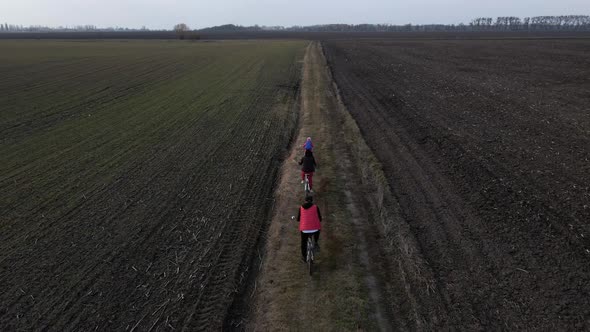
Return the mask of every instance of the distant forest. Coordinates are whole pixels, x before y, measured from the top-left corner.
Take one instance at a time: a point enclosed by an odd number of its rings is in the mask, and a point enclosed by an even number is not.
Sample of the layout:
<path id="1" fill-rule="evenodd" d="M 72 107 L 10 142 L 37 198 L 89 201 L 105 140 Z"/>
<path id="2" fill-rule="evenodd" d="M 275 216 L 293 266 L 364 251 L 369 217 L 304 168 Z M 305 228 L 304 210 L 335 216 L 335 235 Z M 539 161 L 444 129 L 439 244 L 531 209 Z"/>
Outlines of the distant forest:
<path id="1" fill-rule="evenodd" d="M 269 27 L 256 25 L 245 27 L 231 24 L 202 29 L 199 31 L 208 32 L 227 32 L 250 31 L 291 31 L 314 32 L 400 32 L 423 31 L 427 32 L 436 31 L 590 31 L 590 16 L 586 15 L 565 15 L 563 16 L 545 16 L 527 17 L 523 19 L 511 16 L 494 18 L 488 17 L 483 17 L 474 19 L 468 24 L 461 23 L 457 25 L 434 24 L 418 25 L 409 24 L 403 25 L 379 24 L 360 24 L 356 25 L 344 24 L 333 24 L 306 26 L 295 26 L 289 27 L 275 26 Z"/>
<path id="2" fill-rule="evenodd" d="M 289 27 L 277 26 L 242 26 L 230 24 L 206 28 L 192 31 L 205 32 L 247 32 L 270 31 L 311 32 L 406 32 L 463 31 L 590 31 L 590 15 L 563 15 L 561 16 L 540 16 L 521 18 L 512 16 L 498 17 L 496 19 L 489 17 L 476 18 L 467 24 L 429 24 L 419 25 L 407 24 L 403 25 L 381 24 L 332 24 L 305 26 L 293 26 Z M 105 32 L 166 31 L 173 31 L 172 26 L 170 30 L 151 30 L 144 27 L 140 29 L 134 29 L 117 27 L 101 28 L 91 25 L 68 27 L 59 27 L 55 28 L 42 26 L 24 26 L 5 23 L 0 25 L 0 33 L 5 32 Z"/>

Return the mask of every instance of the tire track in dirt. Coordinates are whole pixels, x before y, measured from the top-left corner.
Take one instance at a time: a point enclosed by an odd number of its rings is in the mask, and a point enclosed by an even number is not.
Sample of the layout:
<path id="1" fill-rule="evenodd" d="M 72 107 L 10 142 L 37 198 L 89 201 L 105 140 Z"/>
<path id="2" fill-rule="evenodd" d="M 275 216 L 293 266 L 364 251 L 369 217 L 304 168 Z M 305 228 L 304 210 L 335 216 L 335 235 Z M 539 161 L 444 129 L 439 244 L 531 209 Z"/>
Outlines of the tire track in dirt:
<path id="1" fill-rule="evenodd" d="M 383 271 L 383 254 L 377 241 L 378 231 L 363 195 L 367 189 L 361 182 L 358 170 L 360 166 L 351 145 L 347 144 L 351 139 L 363 139 L 359 136 L 352 138 L 346 135 L 343 126 L 350 123 L 350 117 L 340 103 L 329 73 L 321 46 L 317 41 L 309 45 L 305 58 L 301 97 L 301 112 L 300 131 L 291 152 L 290 161 L 283 164 L 280 183 L 276 195 L 274 216 L 270 227 L 261 272 L 251 296 L 255 298 L 255 303 L 251 309 L 251 319 L 247 328 L 255 330 L 281 329 L 346 330 L 392 330 L 393 317 L 382 297 Z M 321 209 L 324 218 L 320 241 L 322 249 L 317 258 L 317 270 L 310 279 L 306 267 L 300 260 L 298 223 L 290 219 L 295 214 L 304 196 L 299 180 L 299 166 L 294 162 L 303 154 L 299 145 L 310 135 L 316 145 L 314 151 L 319 167 L 314 177 L 315 201 Z"/>

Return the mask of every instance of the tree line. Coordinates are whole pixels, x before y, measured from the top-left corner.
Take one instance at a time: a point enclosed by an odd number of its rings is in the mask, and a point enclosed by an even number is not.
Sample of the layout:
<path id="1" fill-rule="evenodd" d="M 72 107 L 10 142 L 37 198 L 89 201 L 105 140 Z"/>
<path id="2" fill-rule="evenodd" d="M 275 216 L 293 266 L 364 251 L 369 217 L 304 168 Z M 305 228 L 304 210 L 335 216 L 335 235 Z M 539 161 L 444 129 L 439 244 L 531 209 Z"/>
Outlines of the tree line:
<path id="1" fill-rule="evenodd" d="M 435 31 L 590 31 L 590 16 L 584 15 L 568 15 L 564 16 L 545 16 L 527 17 L 523 19 L 514 16 L 498 17 L 495 20 L 490 17 L 482 17 L 474 19 L 468 24 L 425 24 L 419 25 L 407 24 L 403 25 L 381 24 L 330 24 L 306 26 L 293 26 L 289 27 L 277 26 L 242 26 L 230 24 L 206 28 L 198 31 L 205 32 L 241 32 L 274 31 L 317 32 L 386 32 Z"/>
<path id="2" fill-rule="evenodd" d="M 95 32 L 128 31 L 151 31 L 143 26 L 141 29 L 137 29 L 122 27 L 115 27 L 99 28 L 94 25 L 79 25 L 68 27 L 58 26 L 60 27 L 51 27 L 39 25 L 33 25 L 27 26 L 4 23 L 5 24 L 0 24 L 0 32 Z"/>
<path id="3" fill-rule="evenodd" d="M 307 26 L 296 26 L 284 29 L 288 31 L 327 32 L 397 32 L 420 31 L 590 31 L 590 16 L 586 15 L 566 15 L 562 16 L 545 16 L 527 17 L 523 19 L 514 16 L 498 17 L 495 20 L 490 17 L 482 17 L 474 19 L 468 24 L 429 24 L 417 25 L 409 24 L 401 25 L 379 24 L 359 24 L 355 25 L 345 24 L 334 24 Z"/>
<path id="4" fill-rule="evenodd" d="M 21 25 L 15 25 L 11 24 L 9 25 L 8 23 L 2 24 L 0 22 L 0 31 L 13 32 L 23 31 L 23 29 L 26 29 Z"/>
<path id="5" fill-rule="evenodd" d="M 474 19 L 469 24 L 472 29 L 477 30 L 531 30 L 535 31 L 540 30 L 554 30 L 590 30 L 590 16 L 584 15 L 563 15 L 561 16 L 544 16 L 526 17 L 522 19 L 513 16 L 497 17 L 495 21 L 489 17 L 482 17 Z"/>
<path id="6" fill-rule="evenodd" d="M 196 30 L 192 30 L 184 23 L 177 24 L 172 29 L 180 39 L 198 39 L 194 31 L 205 32 L 242 32 L 265 31 L 324 32 L 386 32 L 435 31 L 590 31 L 590 15 L 562 15 L 560 16 L 540 16 L 520 18 L 513 16 L 504 16 L 495 18 L 489 17 L 481 17 L 473 19 L 467 24 L 425 24 L 419 25 L 407 24 L 403 25 L 383 24 L 331 24 L 307 26 L 293 26 L 289 27 L 279 26 L 242 26 L 230 24 Z M 55 32 L 86 31 L 153 31 L 146 28 L 139 29 L 119 28 L 98 28 L 93 25 L 85 25 L 81 26 L 52 28 L 43 26 L 32 26 L 26 27 L 6 23 L 0 25 L 0 32 Z"/>

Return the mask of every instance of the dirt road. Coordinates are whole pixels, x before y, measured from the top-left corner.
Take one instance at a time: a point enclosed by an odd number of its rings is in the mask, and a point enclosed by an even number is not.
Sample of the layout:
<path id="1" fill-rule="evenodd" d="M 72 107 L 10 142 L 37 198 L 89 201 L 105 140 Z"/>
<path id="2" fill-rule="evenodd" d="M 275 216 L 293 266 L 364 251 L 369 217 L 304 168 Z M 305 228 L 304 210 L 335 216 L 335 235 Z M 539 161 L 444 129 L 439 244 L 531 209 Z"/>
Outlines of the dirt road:
<path id="1" fill-rule="evenodd" d="M 348 130 L 354 124 L 339 102 L 319 43 L 311 43 L 305 58 L 302 86 L 300 131 L 291 153 L 290 161 L 283 166 L 281 180 L 276 198 L 276 211 L 269 230 L 266 253 L 261 275 L 256 283 L 254 315 L 250 328 L 257 330 L 280 329 L 349 330 L 358 329 L 373 330 L 377 329 L 386 330 L 390 329 L 391 316 L 381 297 L 382 267 L 377 261 L 380 255 L 376 239 L 377 233 L 369 215 L 363 193 L 365 190 L 358 177 L 352 141 L 360 139 L 358 131 Z M 324 218 L 321 239 L 322 250 L 318 257 L 317 272 L 310 278 L 306 271 L 306 267 L 300 260 L 298 223 L 290 219 L 302 202 L 304 196 L 299 177 L 299 167 L 295 161 L 302 156 L 301 145 L 307 136 L 312 136 L 315 146 L 314 151 L 319 167 L 314 178 L 315 198 Z"/>

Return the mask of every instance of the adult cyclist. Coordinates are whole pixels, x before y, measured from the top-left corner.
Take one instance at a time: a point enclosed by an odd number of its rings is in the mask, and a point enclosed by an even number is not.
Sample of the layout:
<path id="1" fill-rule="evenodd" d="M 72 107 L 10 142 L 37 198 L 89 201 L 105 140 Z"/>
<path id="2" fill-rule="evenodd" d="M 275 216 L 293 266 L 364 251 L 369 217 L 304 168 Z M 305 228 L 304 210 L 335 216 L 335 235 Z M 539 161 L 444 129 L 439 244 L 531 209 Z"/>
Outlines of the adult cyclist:
<path id="1" fill-rule="evenodd" d="M 307 244 L 307 239 L 313 236 L 316 250 L 319 251 L 320 247 L 318 242 L 321 228 L 321 223 L 322 217 L 318 206 L 314 204 L 312 196 L 306 196 L 304 204 L 300 206 L 297 220 L 299 223 L 299 229 L 301 233 L 301 253 L 303 262 L 306 262 Z"/>

